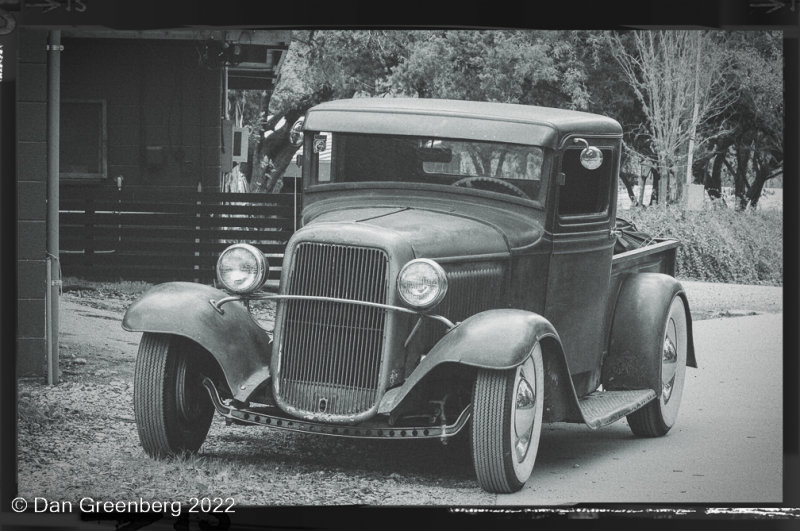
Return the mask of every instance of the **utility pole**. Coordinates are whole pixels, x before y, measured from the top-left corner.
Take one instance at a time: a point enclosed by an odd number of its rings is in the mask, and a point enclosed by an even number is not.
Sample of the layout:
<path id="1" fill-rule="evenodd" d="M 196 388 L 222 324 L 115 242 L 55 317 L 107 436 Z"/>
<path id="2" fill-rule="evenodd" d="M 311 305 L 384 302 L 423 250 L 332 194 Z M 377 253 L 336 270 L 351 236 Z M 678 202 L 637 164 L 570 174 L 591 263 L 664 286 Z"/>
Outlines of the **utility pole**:
<path id="1" fill-rule="evenodd" d="M 694 102 L 691 125 L 691 133 L 689 139 L 687 161 L 687 168 L 683 202 L 687 209 L 689 204 L 689 197 L 693 174 L 692 175 L 693 156 L 699 110 L 699 100 L 698 102 L 700 62 L 703 35 L 698 30 L 696 41 L 696 56 L 695 73 L 694 96 Z"/>

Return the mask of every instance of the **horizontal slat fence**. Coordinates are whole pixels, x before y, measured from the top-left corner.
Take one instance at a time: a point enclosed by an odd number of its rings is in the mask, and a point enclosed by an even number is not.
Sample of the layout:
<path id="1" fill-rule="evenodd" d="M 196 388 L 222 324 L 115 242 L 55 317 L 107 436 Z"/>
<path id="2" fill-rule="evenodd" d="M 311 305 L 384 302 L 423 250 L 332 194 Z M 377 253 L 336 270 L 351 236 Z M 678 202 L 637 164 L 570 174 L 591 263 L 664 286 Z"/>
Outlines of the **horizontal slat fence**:
<path id="1" fill-rule="evenodd" d="M 115 188 L 62 185 L 60 189 L 60 256 L 63 275 L 92 279 L 118 279 L 155 281 L 180 280 L 210 283 L 215 276 L 215 265 L 220 252 L 230 244 L 242 242 L 253 244 L 268 256 L 270 264 L 270 279 L 278 280 L 285 245 L 293 233 L 300 206 L 300 194 L 256 194 L 203 192 L 163 189 L 128 188 L 120 191 Z"/>

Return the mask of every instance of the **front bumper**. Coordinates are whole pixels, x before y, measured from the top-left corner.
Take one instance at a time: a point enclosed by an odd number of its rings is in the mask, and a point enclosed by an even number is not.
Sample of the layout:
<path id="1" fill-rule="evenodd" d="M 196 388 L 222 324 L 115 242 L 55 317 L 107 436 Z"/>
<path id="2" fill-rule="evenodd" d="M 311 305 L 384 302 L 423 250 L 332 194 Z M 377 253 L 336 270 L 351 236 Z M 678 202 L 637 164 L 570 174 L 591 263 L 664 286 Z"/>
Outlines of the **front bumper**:
<path id="1" fill-rule="evenodd" d="M 205 378 L 203 384 L 207 391 L 217 412 L 230 422 L 265 426 L 289 431 L 352 438 L 387 439 L 439 439 L 443 442 L 456 435 L 466 426 L 471 414 L 471 406 L 466 407 L 451 424 L 446 424 L 446 418 L 442 416 L 442 423 L 438 425 L 412 426 L 399 426 L 389 424 L 388 417 L 378 416 L 354 426 L 342 426 L 302 420 L 287 416 L 277 407 L 264 406 L 256 407 L 240 407 L 222 401 L 211 379 Z"/>

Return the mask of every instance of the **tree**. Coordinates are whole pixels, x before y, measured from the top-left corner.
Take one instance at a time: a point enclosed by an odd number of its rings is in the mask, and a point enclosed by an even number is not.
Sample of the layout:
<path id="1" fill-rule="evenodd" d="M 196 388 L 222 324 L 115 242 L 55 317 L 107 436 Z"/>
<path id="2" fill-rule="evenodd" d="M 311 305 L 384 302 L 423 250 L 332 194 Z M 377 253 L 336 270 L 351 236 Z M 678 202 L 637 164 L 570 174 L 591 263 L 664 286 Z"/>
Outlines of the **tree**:
<path id="1" fill-rule="evenodd" d="M 269 112 L 255 155 L 259 165 L 254 171 L 251 187 L 252 191 L 271 192 L 280 189 L 283 172 L 291 161 L 296 150 L 288 141 L 289 127 L 312 106 L 331 99 L 364 96 L 390 97 L 399 96 L 446 98 L 517 103 L 584 109 L 588 104 L 584 65 L 574 40 L 580 38 L 575 32 L 506 31 L 377 31 L 294 31 L 269 104 Z"/>
<path id="2" fill-rule="evenodd" d="M 766 181 L 782 175 L 783 145 L 783 110 L 782 54 L 780 33 L 774 32 L 748 32 L 743 34 L 734 34 L 731 39 L 731 68 L 728 72 L 736 98 L 724 117 L 729 126 L 726 132 L 719 139 L 714 161 L 713 180 L 721 183 L 720 171 L 723 166 L 727 168 L 732 176 L 737 210 L 745 210 L 748 206 L 756 208 Z"/>
<path id="3" fill-rule="evenodd" d="M 648 134 L 641 125 L 646 121 L 641 104 L 621 73 L 611 51 L 610 42 L 611 32 L 580 31 L 575 33 L 580 42 L 576 42 L 576 49 L 581 51 L 580 60 L 584 63 L 586 71 L 586 85 L 589 90 L 589 111 L 609 116 L 617 120 L 621 124 L 623 131 L 623 149 L 621 155 L 621 165 L 620 178 L 633 205 L 644 205 L 644 188 L 652 166 L 649 161 L 655 160 Z M 639 195 L 635 195 L 633 187 L 638 181 L 639 187 Z"/>
<path id="4" fill-rule="evenodd" d="M 644 128 L 651 143 L 661 181 L 659 199 L 668 200 L 670 196 L 681 197 L 683 180 L 675 177 L 683 174 L 694 148 L 692 144 L 701 145 L 711 138 L 697 138 L 702 126 L 727 108 L 732 100 L 727 78 L 721 74 L 727 66 L 728 56 L 724 51 L 725 37 L 721 32 L 660 30 L 662 31 L 634 31 L 627 35 L 611 34 L 610 45 L 612 54 L 641 105 L 645 118 Z M 698 54 L 699 46 L 705 51 Z"/>

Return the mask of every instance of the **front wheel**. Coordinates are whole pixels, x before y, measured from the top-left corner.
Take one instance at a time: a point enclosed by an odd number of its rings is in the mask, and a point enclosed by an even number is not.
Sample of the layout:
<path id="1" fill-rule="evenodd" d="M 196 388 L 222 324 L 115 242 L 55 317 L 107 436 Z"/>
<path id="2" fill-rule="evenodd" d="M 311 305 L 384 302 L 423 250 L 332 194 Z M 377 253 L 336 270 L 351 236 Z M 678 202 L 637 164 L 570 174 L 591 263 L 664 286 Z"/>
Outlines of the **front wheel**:
<path id="1" fill-rule="evenodd" d="M 688 347 L 686 314 L 683 299 L 676 295 L 673 299 L 665 323 L 664 332 L 658 350 L 660 354 L 660 366 L 661 386 L 658 397 L 642 408 L 627 416 L 629 426 L 635 435 L 646 437 L 656 437 L 665 435 L 675 423 L 681 399 L 684 382 Z"/>
<path id="2" fill-rule="evenodd" d="M 202 385 L 203 371 L 209 369 L 208 353 L 196 344 L 182 337 L 164 334 L 144 333 L 140 344 L 135 367 L 134 386 L 134 414 L 141 443 L 148 456 L 161 457 L 197 451 L 205 440 L 212 419 L 214 408 L 207 393 Z"/>
<path id="3" fill-rule="evenodd" d="M 542 424 L 544 392 L 544 373 L 541 346 L 537 343 L 526 360 L 515 369 L 504 371 L 479 369 L 473 390 L 472 439 L 473 462 L 479 484 L 486 491 L 496 493 L 508 493 L 520 490 L 532 473 L 537 453 Z"/>

